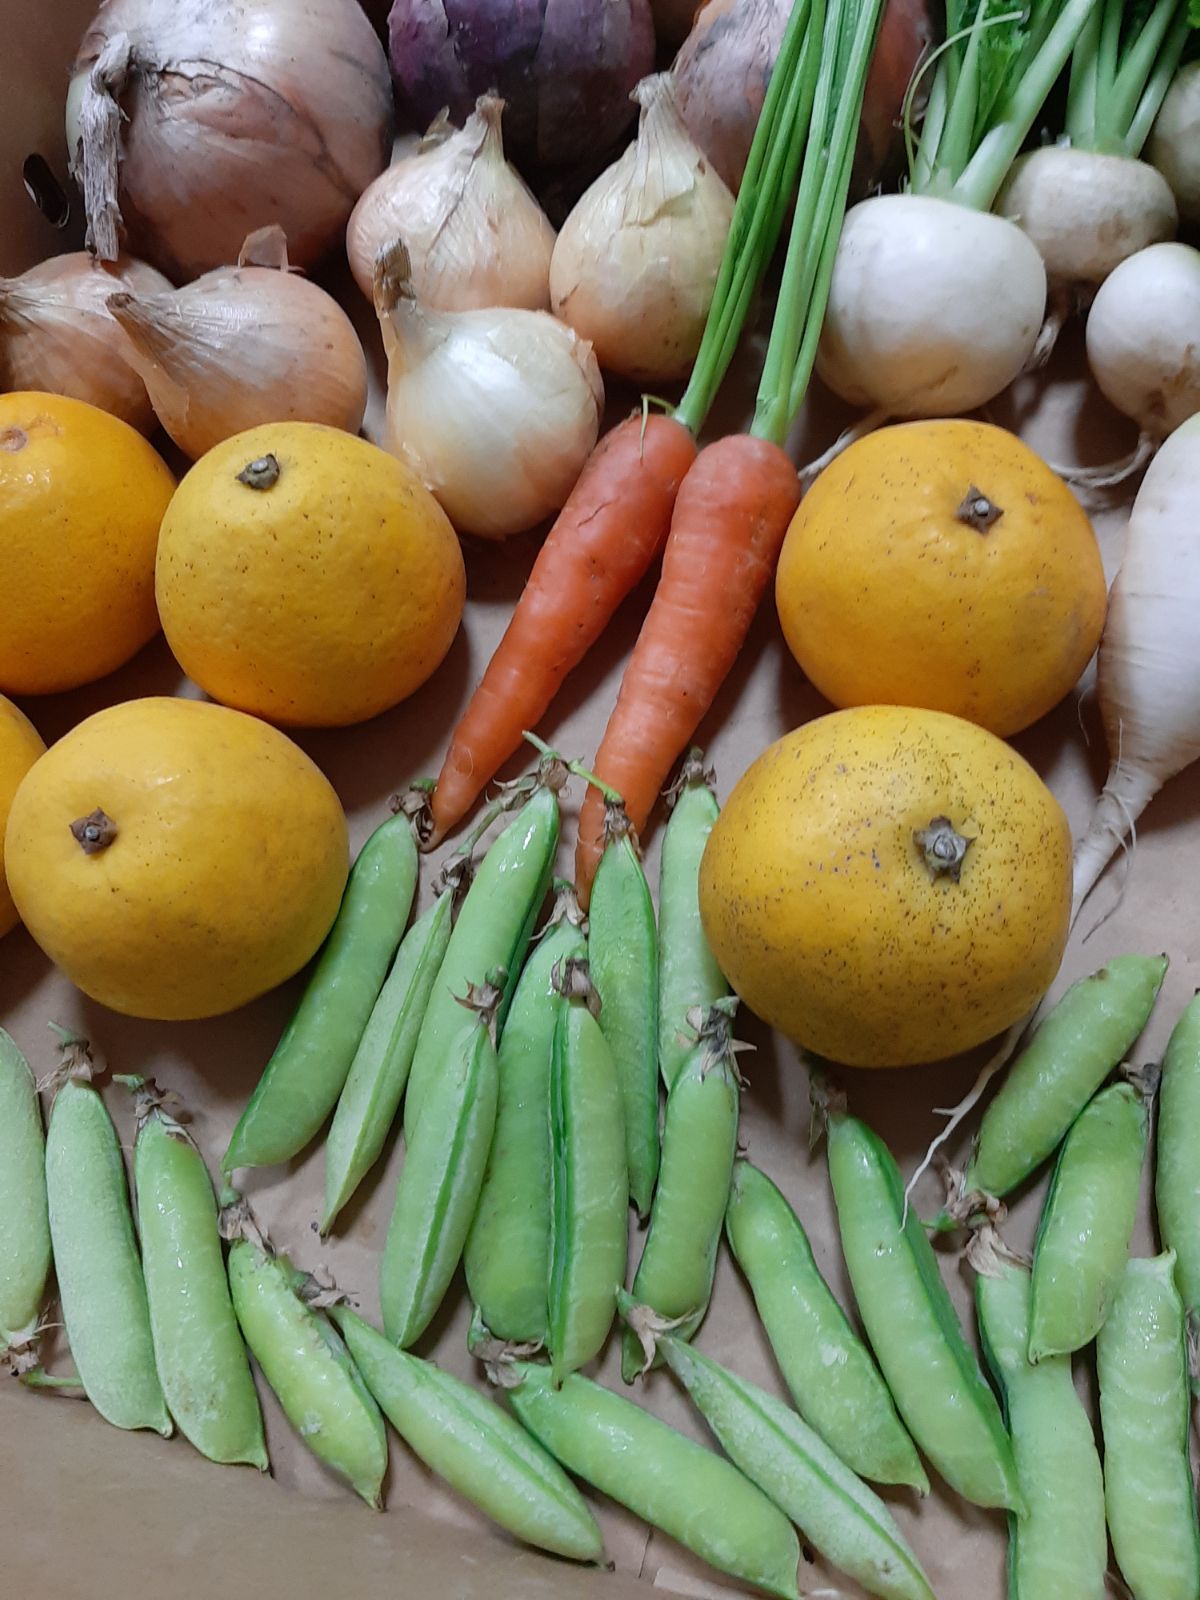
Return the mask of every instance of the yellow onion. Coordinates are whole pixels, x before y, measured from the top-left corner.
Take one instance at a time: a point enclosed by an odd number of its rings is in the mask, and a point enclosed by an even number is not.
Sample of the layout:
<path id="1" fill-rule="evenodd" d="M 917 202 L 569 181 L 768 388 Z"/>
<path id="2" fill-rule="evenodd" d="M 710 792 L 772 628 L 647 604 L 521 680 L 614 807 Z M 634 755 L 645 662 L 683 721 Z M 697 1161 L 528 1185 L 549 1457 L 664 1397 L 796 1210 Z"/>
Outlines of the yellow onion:
<path id="1" fill-rule="evenodd" d="M 124 290 L 143 295 L 172 290 L 168 280 L 145 263 L 123 255 L 114 263 L 98 263 L 86 252 L 72 252 L 45 260 L 16 278 L 0 279 L 0 389 L 33 390 L 66 395 L 97 406 L 149 435 L 156 426 L 153 408 L 141 377 L 122 360 L 124 335 L 106 307 L 109 295 Z"/>
<path id="2" fill-rule="evenodd" d="M 380 252 L 400 238 L 408 251 L 414 292 L 423 304 L 439 310 L 464 310 L 495 305 L 545 309 L 549 304 L 549 270 L 555 235 L 549 220 L 514 168 L 505 159 L 501 131 L 502 99 L 491 94 L 480 97 L 461 131 L 439 120 L 416 152 L 402 155 L 363 192 L 347 228 L 347 255 L 357 284 L 369 298 L 373 293 L 374 264 Z"/>
<path id="3" fill-rule="evenodd" d="M 584 193 L 562 227 L 550 265 L 551 308 L 593 345 L 602 367 L 641 381 L 664 381 L 687 375 L 699 347 L 733 212 L 733 195 L 690 137 L 679 114 L 669 73 L 646 78 L 634 92 L 642 108 L 636 142 Z"/>
<path id="4" fill-rule="evenodd" d="M 376 265 L 374 297 L 388 359 L 386 447 L 413 467 L 461 532 L 499 540 L 534 526 L 563 505 L 596 441 L 603 404 L 603 385 L 590 344 L 548 313 L 511 307 L 444 313 L 422 306 L 413 294 L 406 253 L 399 244 L 382 254 Z"/>
<path id="5" fill-rule="evenodd" d="M 82 182 L 90 243 L 104 260 L 116 257 L 123 224 L 129 248 L 180 281 L 232 260 L 247 233 L 272 222 L 285 228 L 294 261 L 308 267 L 338 241 L 356 199 L 387 162 L 392 108 L 389 71 L 381 43 L 355 0 L 105 0 L 79 45 L 67 98 L 67 139 L 73 167 Z"/>
<path id="6" fill-rule="evenodd" d="M 361 426 L 367 399 L 367 364 L 354 328 L 338 304 L 321 288 L 288 270 L 286 244 L 279 228 L 265 228 L 247 239 L 235 267 L 218 269 L 180 289 L 152 295 L 113 294 L 106 304 L 126 336 L 124 357 L 143 380 L 160 422 L 181 450 L 194 460 L 223 439 L 263 423 L 293 420 L 322 423 L 354 432 Z"/>

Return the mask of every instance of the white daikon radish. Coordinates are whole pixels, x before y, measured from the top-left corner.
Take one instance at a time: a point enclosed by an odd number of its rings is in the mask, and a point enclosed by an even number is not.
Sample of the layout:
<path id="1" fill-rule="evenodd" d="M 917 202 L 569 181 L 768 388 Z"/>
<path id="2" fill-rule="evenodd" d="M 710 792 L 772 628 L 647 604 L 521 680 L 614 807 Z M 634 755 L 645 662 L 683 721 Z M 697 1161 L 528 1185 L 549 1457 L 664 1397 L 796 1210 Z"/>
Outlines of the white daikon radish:
<path id="1" fill-rule="evenodd" d="M 1131 512 L 1125 555 L 1113 587 L 1098 659 L 1098 697 L 1111 759 L 1109 776 L 1075 852 L 1074 878 L 1075 915 L 1113 855 L 1135 831 L 1138 818 L 1162 785 L 1200 757 L 1200 415 L 1190 418 L 1165 441 L 1147 471 Z"/>

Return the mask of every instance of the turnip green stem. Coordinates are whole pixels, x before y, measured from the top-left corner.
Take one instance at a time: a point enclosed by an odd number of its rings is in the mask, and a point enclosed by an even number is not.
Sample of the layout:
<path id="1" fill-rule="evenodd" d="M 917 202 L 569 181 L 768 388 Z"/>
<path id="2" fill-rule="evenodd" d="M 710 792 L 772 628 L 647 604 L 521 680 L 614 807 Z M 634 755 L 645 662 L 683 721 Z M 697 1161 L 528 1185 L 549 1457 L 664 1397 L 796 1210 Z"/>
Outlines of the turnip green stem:
<path id="1" fill-rule="evenodd" d="M 1102 0 L 1079 35 L 1073 51 L 1065 131 L 1073 148 L 1138 158 L 1181 57 L 1190 25 L 1187 0 L 1155 0 L 1146 15 L 1129 22 L 1123 0 Z"/>

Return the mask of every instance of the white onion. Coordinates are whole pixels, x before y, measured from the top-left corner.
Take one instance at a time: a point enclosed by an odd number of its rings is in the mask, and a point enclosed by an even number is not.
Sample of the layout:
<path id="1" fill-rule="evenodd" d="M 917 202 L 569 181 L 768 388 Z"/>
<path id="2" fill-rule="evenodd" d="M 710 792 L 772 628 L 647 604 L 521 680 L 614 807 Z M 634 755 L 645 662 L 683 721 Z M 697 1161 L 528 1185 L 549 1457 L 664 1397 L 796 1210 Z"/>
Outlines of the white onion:
<path id="1" fill-rule="evenodd" d="M 387 448 L 414 468 L 461 532 L 499 540 L 534 526 L 563 505 L 595 443 L 603 404 L 603 389 L 598 364 L 589 344 L 547 312 L 502 307 L 449 313 L 422 307 L 413 295 L 403 246 L 396 246 L 376 265 L 375 302 L 388 358 Z"/>
<path id="2" fill-rule="evenodd" d="M 107 305 L 126 335 L 125 358 L 144 381 L 159 420 L 176 444 L 193 459 L 232 435 L 264 423 L 295 420 L 322 423 L 354 432 L 361 426 L 367 400 L 367 368 L 362 348 L 347 316 L 327 292 L 289 271 L 281 230 L 268 228 L 248 238 L 236 266 L 211 272 L 180 289 L 154 295 L 115 294 Z"/>
<path id="3" fill-rule="evenodd" d="M 112 263 L 98 263 L 86 252 L 72 252 L 45 260 L 17 278 L 0 280 L 0 389 L 35 390 L 65 395 L 93 404 L 149 435 L 157 425 L 144 381 L 123 360 L 124 334 L 107 309 L 107 297 L 123 289 L 140 295 L 171 291 L 170 281 L 145 263 L 125 256 Z"/>
<path id="4" fill-rule="evenodd" d="M 550 267 L 551 309 L 592 344 L 602 367 L 640 381 L 667 381 L 686 376 L 699 348 L 733 213 L 733 195 L 691 139 L 680 117 L 670 74 L 646 78 L 634 93 L 642 108 L 636 142 L 585 192 L 562 226 Z"/>
<path id="5" fill-rule="evenodd" d="M 489 95 L 481 97 L 461 130 L 437 124 L 417 151 L 404 153 L 366 189 L 352 213 L 347 230 L 347 254 L 356 283 L 369 298 L 373 293 L 374 264 L 380 252 L 400 239 L 407 249 L 415 292 L 422 303 L 439 310 L 463 310 L 499 305 L 543 309 L 549 306 L 549 270 L 555 230 L 517 172 L 505 159 L 501 133 L 502 99 Z"/>
<path id="6" fill-rule="evenodd" d="M 391 88 L 386 56 L 357 0 L 105 0 L 79 46 L 67 100 L 67 138 L 74 168 L 82 178 L 90 242 L 102 259 L 116 257 L 123 223 L 130 249 L 180 281 L 234 259 L 245 235 L 274 222 L 285 229 L 294 261 L 307 267 L 337 242 L 355 201 L 386 163 L 391 127 Z"/>

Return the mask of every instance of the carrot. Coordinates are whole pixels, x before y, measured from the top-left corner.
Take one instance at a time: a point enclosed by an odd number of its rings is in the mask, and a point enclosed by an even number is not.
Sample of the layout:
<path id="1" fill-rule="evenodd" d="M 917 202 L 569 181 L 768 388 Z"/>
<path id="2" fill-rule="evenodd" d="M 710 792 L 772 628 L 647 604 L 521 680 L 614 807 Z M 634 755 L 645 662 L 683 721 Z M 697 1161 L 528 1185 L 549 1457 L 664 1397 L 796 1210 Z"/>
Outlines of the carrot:
<path id="1" fill-rule="evenodd" d="M 503 639 L 454 734 L 431 801 L 433 845 L 461 820 L 495 772 L 544 713 L 568 672 L 583 658 L 619 604 L 663 548 L 677 488 L 696 456 L 695 439 L 731 360 L 750 305 L 780 233 L 801 160 L 814 91 L 812 67 L 823 41 L 815 20 L 825 0 L 794 0 L 739 192 L 701 346 L 686 391 L 670 417 L 630 418 L 600 442 L 540 553 Z"/>
<path id="2" fill-rule="evenodd" d="M 699 454 L 676 499 L 659 585 L 622 681 L 620 693 L 592 768 L 598 778 L 620 793 L 634 827 L 641 833 L 679 753 L 687 746 L 733 664 L 775 568 L 782 541 L 800 499 L 796 466 L 777 444 L 749 435 L 734 435 L 711 443 Z M 576 861 L 577 886 L 586 896 L 603 847 L 604 795 L 590 788 L 582 805 Z"/>
<path id="3" fill-rule="evenodd" d="M 808 134 L 784 269 L 750 432 L 708 445 L 697 457 L 677 495 L 656 595 L 624 674 L 619 694 L 592 769 L 601 782 L 620 793 L 635 830 L 642 833 L 667 775 L 692 738 L 742 647 L 800 498 L 799 478 L 782 445 L 807 389 L 828 299 L 829 285 L 844 214 L 865 83 L 884 0 L 815 0 L 824 35 L 809 62 L 815 80 Z M 603 846 L 604 801 L 594 788 L 583 799 L 576 856 L 576 889 L 585 907 Z"/>
<path id="4" fill-rule="evenodd" d="M 431 802 L 434 844 L 461 820 L 503 763 L 519 747 L 524 729 L 536 727 L 565 678 L 595 642 L 616 609 L 663 549 L 679 484 L 696 456 L 697 446 L 688 428 L 666 416 L 638 414 L 617 425 L 598 445 L 540 550 L 505 634 L 452 737 Z"/>

